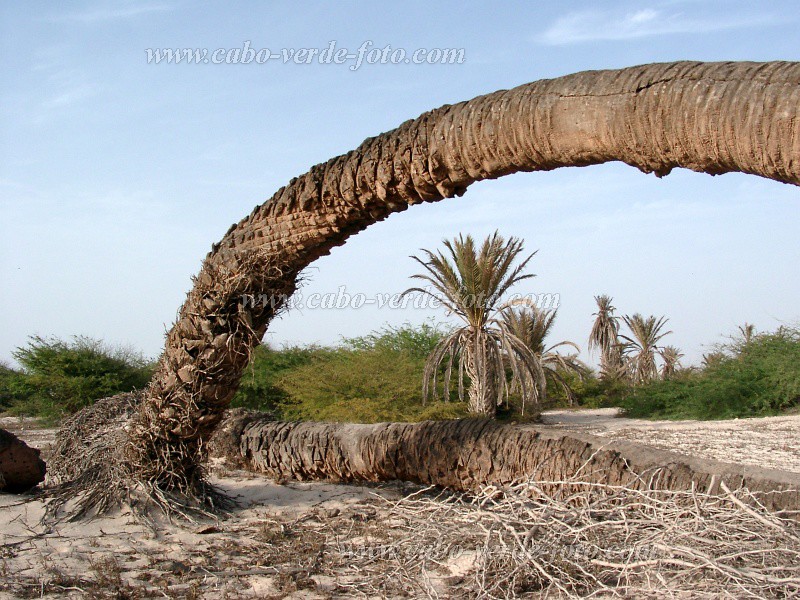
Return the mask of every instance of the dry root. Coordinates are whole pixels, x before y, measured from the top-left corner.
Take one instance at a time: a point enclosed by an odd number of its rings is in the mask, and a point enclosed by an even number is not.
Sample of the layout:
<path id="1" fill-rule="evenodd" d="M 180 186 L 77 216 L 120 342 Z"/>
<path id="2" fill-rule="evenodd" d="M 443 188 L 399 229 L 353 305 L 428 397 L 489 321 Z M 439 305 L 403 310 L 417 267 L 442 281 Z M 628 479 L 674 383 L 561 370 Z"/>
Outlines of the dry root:
<path id="1" fill-rule="evenodd" d="M 49 486 L 45 491 L 48 501 L 48 517 L 71 520 L 103 514 L 126 507 L 145 522 L 149 522 L 152 515 L 161 513 L 168 518 L 177 517 L 191 521 L 198 517 L 211 517 L 230 508 L 231 502 L 206 481 L 202 470 L 197 470 L 195 479 L 183 489 L 174 491 L 167 490 L 141 476 L 142 469 L 128 459 L 130 441 L 128 433 L 131 422 L 141 400 L 141 393 L 127 393 L 101 400 L 64 421 L 57 434 L 48 468 Z"/>

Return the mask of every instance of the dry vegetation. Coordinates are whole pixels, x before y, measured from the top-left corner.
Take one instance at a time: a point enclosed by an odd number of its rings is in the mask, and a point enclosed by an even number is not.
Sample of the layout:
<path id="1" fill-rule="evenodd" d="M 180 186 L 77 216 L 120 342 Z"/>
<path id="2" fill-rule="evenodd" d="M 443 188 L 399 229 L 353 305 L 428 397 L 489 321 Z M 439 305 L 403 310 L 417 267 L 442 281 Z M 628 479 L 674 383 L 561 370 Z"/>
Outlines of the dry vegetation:
<path id="1" fill-rule="evenodd" d="M 218 466 L 213 481 L 240 504 L 224 519 L 180 526 L 159 521 L 157 535 L 127 512 L 89 521 L 63 522 L 47 529 L 40 523 L 45 508 L 40 500 L 25 502 L 10 496 L 0 497 L 0 597 L 172 598 L 511 597 L 557 597 L 594 595 L 598 597 L 790 597 L 800 592 L 800 542 L 797 515 L 777 516 L 760 507 L 744 490 L 716 495 L 686 492 L 645 492 L 580 481 L 580 477 L 556 485 L 531 482 L 505 490 L 504 495 L 490 487 L 475 495 L 445 494 L 412 486 L 388 485 L 373 487 L 299 483 L 281 485 L 241 471 L 226 471 Z M 567 428 L 605 427 L 609 436 L 660 425 L 617 419 L 578 421 L 583 412 L 563 411 L 549 417 Z M 695 431 L 707 426 L 759 427 L 762 419 L 714 424 L 693 423 Z M 47 439 L 45 431 L 27 428 L 16 432 L 28 439 Z M 780 441 L 759 438 L 735 453 L 749 454 L 753 447 Z M 661 423 L 665 426 L 688 428 L 688 424 Z"/>
<path id="2" fill-rule="evenodd" d="M 23 597 L 71 594 L 80 597 L 133 598 L 159 597 L 230 598 L 436 597 L 481 598 L 594 596 L 649 598 L 678 597 L 790 597 L 800 593 L 800 538 L 795 515 L 776 516 L 761 508 L 742 490 L 714 495 L 690 492 L 643 491 L 583 482 L 580 475 L 561 483 L 530 481 L 502 490 L 488 488 L 473 496 L 387 486 L 372 489 L 320 484 L 280 486 L 238 472 L 216 480 L 230 493 L 239 493 L 243 505 L 221 521 L 196 524 L 190 528 L 160 523 L 158 536 L 132 521 L 129 513 L 79 524 L 63 523 L 45 531 L 37 521 L 42 503 L 13 504 L 4 500 L 4 512 L 15 511 L 20 515 L 3 533 L 1 590 Z"/>

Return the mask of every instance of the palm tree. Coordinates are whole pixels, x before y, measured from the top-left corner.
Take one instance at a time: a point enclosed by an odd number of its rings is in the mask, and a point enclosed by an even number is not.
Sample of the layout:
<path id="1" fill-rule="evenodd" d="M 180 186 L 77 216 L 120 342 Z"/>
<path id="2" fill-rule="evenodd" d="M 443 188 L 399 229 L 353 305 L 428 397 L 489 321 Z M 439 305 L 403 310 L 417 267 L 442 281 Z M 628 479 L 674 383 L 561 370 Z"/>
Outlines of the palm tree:
<path id="1" fill-rule="evenodd" d="M 119 426 L 103 442 L 91 460 L 85 460 L 85 445 L 74 443 L 75 460 L 64 464 L 84 464 L 85 484 L 76 484 L 72 490 L 111 491 L 84 494 L 83 508 L 98 507 L 100 498 L 114 497 L 107 505 L 130 499 L 134 489 L 144 489 L 150 496 L 195 498 L 204 494 L 203 462 L 208 443 L 234 395 L 250 355 L 281 308 L 280 299 L 291 294 L 304 268 L 356 233 L 412 205 L 463 195 L 472 183 L 514 173 L 619 161 L 662 176 L 679 167 L 715 174 L 738 171 L 800 186 L 800 165 L 794 143 L 795 130 L 785 124 L 800 120 L 800 107 L 796 100 L 800 71 L 800 62 L 730 63 L 676 62 L 638 66 L 626 69 L 586 72 L 526 84 L 427 112 L 393 130 L 368 139 L 352 151 L 319 164 L 289 182 L 237 223 L 209 251 L 171 330 L 151 384 L 136 403 L 136 413 L 119 443 Z M 254 296 L 280 300 L 257 310 L 241 299 Z M 687 144 L 684 132 L 705 131 L 704 144 Z"/>
<path id="2" fill-rule="evenodd" d="M 623 320 L 630 330 L 631 336 L 624 335 L 620 336 L 626 343 L 624 352 L 628 376 L 634 384 L 644 383 L 657 378 L 658 372 L 656 361 L 656 356 L 661 350 L 657 343 L 672 331 L 661 332 L 668 320 L 664 317 L 657 318 L 652 315 L 646 318 L 637 313 L 632 316 L 623 316 Z"/>
<path id="3" fill-rule="evenodd" d="M 676 346 L 664 346 L 659 352 L 663 362 L 661 372 L 661 379 L 668 379 L 675 375 L 678 367 L 680 367 L 680 359 L 684 356 Z"/>
<path id="4" fill-rule="evenodd" d="M 742 344 L 745 345 L 749 344 L 755 338 L 756 334 L 756 329 L 754 325 L 745 321 L 744 325 L 738 327 L 740 334 Z"/>
<path id="5" fill-rule="evenodd" d="M 596 317 L 589 338 L 588 347 L 589 351 L 600 350 L 600 376 L 604 379 L 612 379 L 618 377 L 622 372 L 623 365 L 622 354 L 622 346 L 619 341 L 619 318 L 614 314 L 615 308 L 612 304 L 613 299 L 607 295 L 594 296 L 598 307 L 598 312 L 592 314 Z"/>
<path id="6" fill-rule="evenodd" d="M 558 436 L 542 435 L 535 429 L 497 421 L 486 423 L 474 419 L 397 423 L 356 424 L 299 421 L 290 423 L 275 421 L 269 416 L 242 415 L 232 418 L 222 437 L 227 438 L 218 447 L 222 455 L 250 471 L 263 474 L 277 481 L 331 480 L 338 482 L 406 481 L 463 491 L 486 491 L 486 487 L 505 488 L 509 481 L 527 481 L 532 477 L 554 481 L 575 481 L 576 473 L 580 475 L 581 489 L 569 484 L 564 490 L 590 489 L 587 484 L 594 482 L 607 486 L 623 485 L 632 489 L 707 490 L 719 479 L 742 481 L 742 469 L 734 465 L 678 459 L 668 450 L 642 444 L 607 445 L 600 437 L 585 437 L 578 431 L 563 430 Z M 781 507 L 797 513 L 797 494 L 774 492 L 793 487 L 784 477 L 765 477 L 747 479 L 776 501 L 774 509 Z M 641 477 L 643 472 L 664 472 L 663 478 Z"/>
<path id="7" fill-rule="evenodd" d="M 731 353 L 738 355 L 745 351 L 747 348 L 758 336 L 757 330 L 753 324 L 746 322 L 744 324 L 738 327 L 739 336 L 730 336 L 730 343 L 721 346 L 721 351 Z"/>
<path id="8" fill-rule="evenodd" d="M 466 324 L 444 337 L 433 350 L 426 364 L 423 379 L 423 395 L 425 399 L 437 392 L 437 381 L 440 365 L 445 364 L 443 383 L 444 398 L 448 398 L 453 367 L 457 364 L 459 399 L 464 399 L 465 377 L 469 379 L 468 406 L 471 413 L 493 417 L 506 392 L 505 365 L 506 361 L 521 382 L 524 399 L 536 400 L 539 392 L 527 383 L 540 377 L 538 362 L 529 348 L 511 332 L 501 319 L 497 319 L 502 297 L 511 286 L 535 275 L 522 273 L 535 252 L 515 265 L 523 250 L 523 241 L 513 237 L 506 241 L 496 232 L 485 240 L 479 250 L 470 234 L 443 241 L 447 253 L 424 250 L 425 259 L 413 257 L 427 272 L 411 276 L 429 283 L 429 288 L 413 287 L 403 293 L 418 292 L 432 296 L 448 310 L 463 320 Z"/>
<path id="9" fill-rule="evenodd" d="M 546 402 L 548 384 L 558 384 L 562 388 L 570 404 L 575 404 L 575 394 L 564 375 L 571 372 L 582 378 L 586 375 L 586 367 L 578 359 L 576 354 L 563 355 L 555 351 L 558 347 L 570 346 L 579 352 L 579 347 L 571 341 L 562 341 L 547 347 L 545 341 L 549 334 L 557 314 L 557 310 L 542 310 L 533 304 L 517 309 L 508 306 L 502 313 L 502 318 L 508 330 L 530 348 L 537 360 L 538 367 L 534 374 L 540 378 L 529 383 L 530 387 L 536 389 L 541 403 Z M 520 389 L 521 383 L 515 378 L 512 383 L 512 389 Z M 525 371 L 524 375 L 528 376 L 531 374 Z"/>
<path id="10" fill-rule="evenodd" d="M 714 368 L 719 366 L 726 358 L 725 353 L 717 350 L 711 352 L 703 354 L 702 359 L 702 365 L 704 369 Z"/>

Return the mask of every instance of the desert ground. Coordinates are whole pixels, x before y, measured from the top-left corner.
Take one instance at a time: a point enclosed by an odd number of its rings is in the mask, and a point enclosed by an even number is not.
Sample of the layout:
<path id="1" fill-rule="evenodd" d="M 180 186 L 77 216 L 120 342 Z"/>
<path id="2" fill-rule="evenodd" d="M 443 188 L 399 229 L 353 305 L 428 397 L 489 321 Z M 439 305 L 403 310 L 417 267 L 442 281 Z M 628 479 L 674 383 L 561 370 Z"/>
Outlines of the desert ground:
<path id="1" fill-rule="evenodd" d="M 237 501 L 238 507 L 218 520 L 189 523 L 158 522 L 152 527 L 136 522 L 129 511 L 76 523 L 43 524 L 44 502 L 34 498 L 0 494 L 0 598 L 79 597 L 135 598 L 150 597 L 193 598 L 461 597 L 459 590 L 479 557 L 480 549 L 445 540 L 432 520 L 448 520 L 448 509 L 439 492 L 401 483 L 371 486 L 340 485 L 325 483 L 286 483 L 282 485 L 251 473 L 230 470 L 218 461 L 212 466 L 213 482 Z M 632 440 L 688 454 L 800 472 L 800 415 L 712 422 L 654 422 L 616 417 L 615 409 L 550 411 L 543 416 L 544 425 L 582 431 L 609 438 Z M 5 418 L 0 424 L 33 446 L 41 448 L 45 457 L 55 430 L 39 428 L 35 422 Z M 409 556 L 400 561 L 395 554 L 416 546 L 426 551 L 430 560 L 409 573 Z M 519 593 L 510 588 L 463 595 L 502 597 Z M 402 583 L 416 578 L 416 590 Z"/>
<path id="2" fill-rule="evenodd" d="M 546 424 L 617 440 L 622 439 L 650 445 L 667 450 L 728 462 L 746 464 L 800 473 L 800 415 L 792 415 L 758 418 L 711 421 L 653 421 L 617 417 L 618 409 L 607 408 L 592 410 L 565 410 L 549 411 L 543 415 L 542 420 Z"/>

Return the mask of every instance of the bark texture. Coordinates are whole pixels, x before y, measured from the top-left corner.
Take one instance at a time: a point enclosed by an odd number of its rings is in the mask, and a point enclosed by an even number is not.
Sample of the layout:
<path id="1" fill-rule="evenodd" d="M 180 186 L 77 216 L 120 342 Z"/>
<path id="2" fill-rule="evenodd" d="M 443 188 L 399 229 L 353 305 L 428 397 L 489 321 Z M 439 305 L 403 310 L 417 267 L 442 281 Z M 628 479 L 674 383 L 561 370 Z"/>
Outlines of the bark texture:
<path id="1" fill-rule="evenodd" d="M 279 480 L 385 481 L 400 480 L 464 491 L 475 491 L 487 485 L 501 486 L 534 477 L 538 480 L 557 482 L 568 480 L 577 474 L 582 481 L 677 491 L 692 489 L 717 493 L 723 480 L 731 490 L 746 486 L 767 507 L 773 510 L 800 510 L 800 475 L 691 457 L 630 442 L 614 442 L 593 436 L 523 425 L 502 424 L 492 420 L 480 419 L 415 423 L 347 424 L 300 422 L 277 422 L 253 416 L 240 416 L 227 427 L 227 442 L 219 445 L 237 464 Z"/>
<path id="2" fill-rule="evenodd" d="M 163 488 L 190 488 L 197 479 L 205 445 L 234 394 L 252 348 L 258 344 L 286 295 L 291 294 L 301 270 L 355 233 L 413 204 L 462 195 L 471 183 L 513 173 L 620 161 L 661 177 L 677 166 L 711 174 L 736 171 L 800 185 L 800 63 L 713 63 L 681 62 L 584 73 L 532 83 L 436 109 L 361 144 L 357 149 L 317 165 L 282 188 L 239 223 L 234 224 L 208 255 L 168 337 L 159 366 L 132 426 L 125 460 L 139 469 L 139 475 Z M 253 307 L 241 301 L 248 294 L 266 300 Z"/>
<path id="3" fill-rule="evenodd" d="M 477 335 L 474 342 L 463 348 L 462 352 L 466 353 L 465 370 L 470 383 L 468 390 L 468 409 L 470 414 L 491 417 L 496 415 L 498 403 L 497 374 L 494 362 L 489 357 L 491 349 L 487 347 L 489 341 L 485 335 Z"/>

